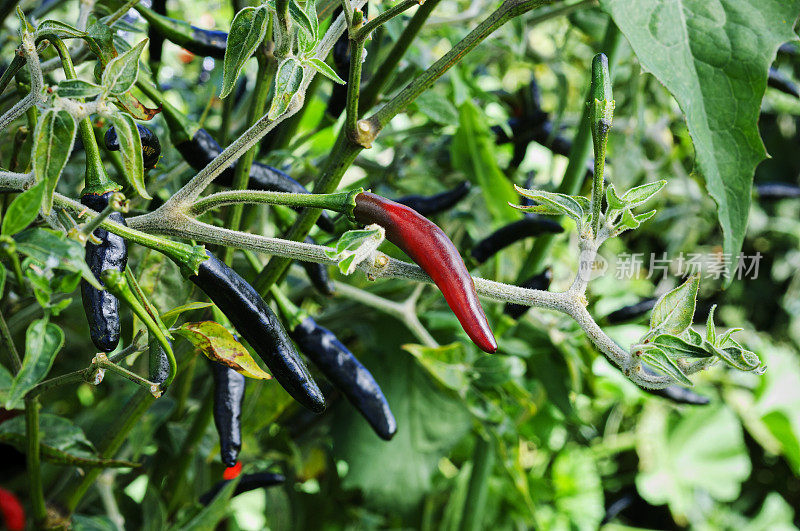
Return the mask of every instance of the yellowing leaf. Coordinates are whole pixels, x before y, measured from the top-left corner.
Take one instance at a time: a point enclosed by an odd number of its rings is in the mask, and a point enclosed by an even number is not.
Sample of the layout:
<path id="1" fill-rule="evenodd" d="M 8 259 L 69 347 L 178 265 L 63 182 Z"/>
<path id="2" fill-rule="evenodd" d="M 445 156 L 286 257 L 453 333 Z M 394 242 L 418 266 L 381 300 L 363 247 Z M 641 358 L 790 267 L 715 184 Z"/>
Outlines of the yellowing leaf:
<path id="1" fill-rule="evenodd" d="M 186 323 L 172 332 L 184 337 L 210 359 L 223 364 L 250 378 L 259 379 L 271 379 L 272 377 L 258 366 L 244 346 L 240 344 L 228 330 L 220 324 L 214 321 L 204 321 L 200 322 Z"/>

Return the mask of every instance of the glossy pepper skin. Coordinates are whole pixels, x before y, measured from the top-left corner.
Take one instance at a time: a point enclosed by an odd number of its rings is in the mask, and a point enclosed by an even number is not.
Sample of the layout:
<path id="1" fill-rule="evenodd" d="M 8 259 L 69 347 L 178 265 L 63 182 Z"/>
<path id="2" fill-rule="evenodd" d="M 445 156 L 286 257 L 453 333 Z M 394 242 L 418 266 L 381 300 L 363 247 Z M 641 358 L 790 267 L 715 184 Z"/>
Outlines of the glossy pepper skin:
<path id="1" fill-rule="evenodd" d="M 214 384 L 213 407 L 213 416 L 220 442 L 220 454 L 222 462 L 229 468 L 235 465 L 242 445 L 241 428 L 241 418 L 246 386 L 246 377 L 233 369 L 219 362 L 211 361 L 211 368 Z"/>
<path id="2" fill-rule="evenodd" d="M 161 151 L 160 141 L 155 133 L 145 126 L 137 123 L 137 127 L 141 139 L 143 159 L 143 165 L 145 170 L 152 169 L 157 163 L 160 157 Z M 107 130 L 104 136 L 104 143 L 106 148 L 111 151 L 116 151 L 120 150 L 119 139 L 113 126 L 110 126 Z"/>
<path id="3" fill-rule="evenodd" d="M 159 65 L 162 57 L 164 39 L 162 34 L 151 25 L 149 25 L 148 30 L 149 45 L 148 46 L 150 65 Z M 154 13 L 161 16 L 166 16 L 166 0 L 153 0 L 151 7 Z"/>
<path id="4" fill-rule="evenodd" d="M 552 269 L 548 267 L 544 271 L 533 276 L 524 281 L 520 286 L 525 288 L 540 290 L 548 290 L 552 280 Z M 504 313 L 517 320 L 531 308 L 529 306 L 511 303 L 507 303 L 504 308 Z"/>
<path id="5" fill-rule="evenodd" d="M 448 210 L 452 208 L 468 195 L 471 188 L 469 181 L 464 181 L 455 187 L 444 192 L 430 196 L 412 195 L 396 199 L 397 202 L 413 209 L 423 216 L 427 216 L 439 213 Z"/>
<path id="6" fill-rule="evenodd" d="M 376 223 L 385 229 L 386 238 L 402 250 L 428 274 L 441 291 L 450 307 L 468 335 L 477 346 L 486 352 L 492 353 L 497 350 L 497 344 L 478 298 L 473 281 L 460 255 L 452 242 L 442 230 L 432 222 L 409 207 L 368 192 L 361 192 L 355 198 L 355 206 L 352 213 L 356 221 L 363 224 Z"/>
<path id="7" fill-rule="evenodd" d="M 166 353 L 160 343 L 156 339 L 151 339 L 148 345 L 149 365 L 149 380 L 154 383 L 161 384 L 166 380 L 170 372 L 170 367 L 169 360 Z"/>
<path id="8" fill-rule="evenodd" d="M 643 315 L 652 310 L 658 298 L 648 298 L 642 300 L 637 303 L 623 307 L 611 313 L 606 317 L 606 321 L 610 324 L 617 324 L 627 322 Z"/>
<path id="9" fill-rule="evenodd" d="M 300 349 L 333 385 L 343 393 L 369 423 L 377 435 L 385 440 L 390 440 L 397 431 L 397 423 L 379 386 L 371 374 L 339 340 L 331 331 L 317 324 L 313 318 L 307 317 L 289 333 Z"/>
<path id="10" fill-rule="evenodd" d="M 536 236 L 546 233 L 559 233 L 564 231 L 563 227 L 557 222 L 551 219 L 535 216 L 527 216 L 522 219 L 511 223 L 500 228 L 482 240 L 476 243 L 471 250 L 471 256 L 479 264 L 484 262 L 503 249 L 519 241 L 529 237 Z"/>
<path id="11" fill-rule="evenodd" d="M 233 496 L 257 489 L 275 486 L 285 483 L 285 476 L 275 473 L 264 472 L 258 473 L 242 475 L 234 491 Z M 221 480 L 199 498 L 200 503 L 207 506 L 230 480 Z"/>
<path id="12" fill-rule="evenodd" d="M 159 14 L 138 2 L 134 7 L 148 23 L 151 29 L 155 29 L 167 39 L 196 55 L 212 57 L 216 59 L 224 59 L 228 36 L 226 32 L 202 29 L 191 25 L 184 21 L 173 19 Z"/>
<path id="13" fill-rule="evenodd" d="M 247 189 L 297 193 L 309 193 L 305 187 L 285 173 L 275 168 L 259 163 L 253 163 L 250 172 Z M 178 142 L 175 146 L 185 160 L 196 170 L 201 170 L 221 153 L 222 149 L 213 137 L 204 129 L 200 128 L 189 141 Z M 215 179 L 214 183 L 225 186 L 231 186 L 234 174 L 234 166 L 232 165 L 227 168 Z M 324 211 L 316 223 L 322 230 L 331 233 L 336 230 L 330 217 Z"/>
<path id="14" fill-rule="evenodd" d="M 119 300 L 107 290 L 98 290 L 83 280 L 81 284 L 82 299 L 88 322 L 92 341 L 99 350 L 106 352 L 113 351 L 119 343 L 120 333 Z M 98 246 L 88 241 L 85 250 L 85 261 L 95 276 L 99 279 L 102 272 L 107 269 L 115 269 L 123 273 L 127 263 L 127 245 L 123 238 L 98 227 L 93 233 L 101 242 Z M 82 204 L 98 212 L 106 208 L 110 197 L 115 192 L 109 192 L 100 195 L 84 194 L 81 199 Z M 119 212 L 113 212 L 108 218 L 125 226 L 125 220 Z"/>
<path id="15" fill-rule="evenodd" d="M 273 376 L 294 399 L 312 411 L 318 413 L 325 409 L 324 397 L 296 352 L 289 337 L 275 314 L 256 290 L 231 268 L 206 251 L 209 258 L 200 264 L 197 274 L 189 277 L 191 281 L 201 288 L 227 317 L 239 333 L 265 362 Z"/>

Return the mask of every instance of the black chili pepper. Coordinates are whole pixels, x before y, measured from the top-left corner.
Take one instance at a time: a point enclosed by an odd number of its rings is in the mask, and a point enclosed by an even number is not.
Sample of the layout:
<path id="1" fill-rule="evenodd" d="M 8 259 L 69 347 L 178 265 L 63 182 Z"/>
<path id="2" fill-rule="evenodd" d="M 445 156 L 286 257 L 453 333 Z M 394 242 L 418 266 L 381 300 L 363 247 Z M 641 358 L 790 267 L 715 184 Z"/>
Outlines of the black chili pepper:
<path id="1" fill-rule="evenodd" d="M 369 423 L 377 435 L 385 440 L 390 440 L 396 432 L 397 425 L 388 403 L 379 386 L 371 374 L 339 340 L 331 331 L 317 324 L 313 318 L 307 316 L 289 333 L 299 348 L 335 387 L 341 391 Z"/>
<path id="2" fill-rule="evenodd" d="M 637 303 L 620 308 L 606 316 L 606 321 L 610 324 L 618 324 L 630 321 L 647 313 L 653 308 L 658 298 L 646 298 Z"/>
<path id="3" fill-rule="evenodd" d="M 790 78 L 774 67 L 770 67 L 768 74 L 768 86 L 776 89 L 784 93 L 800 99 L 800 89 Z"/>
<path id="4" fill-rule="evenodd" d="M 213 407 L 213 416 L 220 443 L 220 456 L 222 461 L 226 466 L 231 467 L 235 465 L 242 445 L 241 428 L 241 418 L 246 385 L 246 377 L 233 369 L 221 363 L 211 360 L 211 368 L 214 384 Z"/>
<path id="5" fill-rule="evenodd" d="M 395 200 L 398 203 L 403 204 L 415 210 L 423 216 L 428 216 L 448 210 L 453 207 L 468 195 L 471 188 L 470 181 L 464 181 L 455 187 L 444 192 L 430 196 L 412 195 L 403 197 Z"/>
<path id="6" fill-rule="evenodd" d="M 154 25 L 149 25 L 148 30 L 149 46 L 148 44 L 149 56 L 149 62 L 153 71 L 156 73 L 161 62 L 162 57 L 164 37 L 161 33 L 155 29 Z M 166 0 L 153 0 L 151 7 L 154 13 L 161 16 L 166 16 Z"/>
<path id="7" fill-rule="evenodd" d="M 552 279 L 552 269 L 548 267 L 542 272 L 534 275 L 519 285 L 527 289 L 545 290 L 549 289 Z M 511 303 L 507 303 L 504 308 L 504 313 L 517 320 L 531 308 L 525 305 Z"/>
<path id="8" fill-rule="evenodd" d="M 81 284 L 82 299 L 88 322 L 92 341 L 99 350 L 106 352 L 113 351 L 119 343 L 120 331 L 119 300 L 107 290 L 98 290 L 83 280 Z M 124 272 L 127 262 L 127 245 L 123 238 L 98 227 L 92 234 L 101 241 L 99 246 L 87 241 L 85 252 L 85 260 L 91 271 L 99 280 L 102 272 L 107 269 L 114 269 Z M 114 192 L 107 192 L 103 194 L 84 194 L 81 199 L 82 204 L 98 212 L 102 211 L 108 206 L 109 198 Z M 125 226 L 125 220 L 120 212 L 113 212 L 107 218 Z"/>
<path id="9" fill-rule="evenodd" d="M 265 362 L 274 377 L 294 399 L 314 412 L 322 412 L 325 408 L 325 402 L 321 392 L 309 374 L 305 366 L 297 354 L 285 330 L 273 311 L 256 290 L 231 268 L 206 251 L 209 258 L 200 264 L 197 274 L 188 278 L 203 290 L 226 316 L 239 333 Z"/>
<path id="10" fill-rule="evenodd" d="M 246 474 L 242 475 L 234 491 L 233 496 L 261 488 L 276 486 L 285 483 L 285 478 L 282 474 L 263 472 L 262 473 Z M 208 505 L 213 499 L 231 480 L 221 480 L 205 493 L 200 496 L 199 500 L 202 505 Z"/>
<path id="11" fill-rule="evenodd" d="M 501 250 L 521 240 L 532 236 L 536 236 L 546 233 L 559 233 L 564 231 L 563 227 L 557 222 L 551 219 L 537 216 L 527 216 L 522 219 L 502 227 L 474 245 L 471 251 L 472 258 L 479 264 L 484 262 Z"/>
<path id="12" fill-rule="evenodd" d="M 191 25 L 184 21 L 174 19 L 161 15 L 138 2 L 134 7 L 148 23 L 151 29 L 155 29 L 167 39 L 194 54 L 200 56 L 208 56 L 217 59 L 224 59 L 228 36 L 226 32 L 202 29 Z"/>
<path id="13" fill-rule="evenodd" d="M 760 200 L 775 200 L 787 198 L 795 198 L 800 197 L 800 186 L 788 183 L 760 183 L 755 185 L 756 194 Z"/>
<path id="14" fill-rule="evenodd" d="M 161 146 L 157 135 L 151 130 L 145 126 L 137 123 L 137 127 L 141 139 L 143 159 L 143 165 L 145 170 L 155 167 L 160 157 L 161 151 Z M 119 139 L 113 126 L 109 127 L 104 136 L 104 143 L 106 148 L 111 151 L 116 151 L 120 150 Z"/>

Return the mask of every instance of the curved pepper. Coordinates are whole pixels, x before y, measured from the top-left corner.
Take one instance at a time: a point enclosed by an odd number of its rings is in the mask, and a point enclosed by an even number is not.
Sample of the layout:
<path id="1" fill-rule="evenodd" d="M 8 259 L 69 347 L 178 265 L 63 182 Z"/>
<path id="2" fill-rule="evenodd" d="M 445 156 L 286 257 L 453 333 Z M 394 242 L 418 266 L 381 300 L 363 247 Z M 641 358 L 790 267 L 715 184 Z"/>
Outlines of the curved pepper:
<path id="1" fill-rule="evenodd" d="M 376 223 L 385 229 L 386 238 L 401 249 L 429 275 L 445 297 L 446 301 L 468 335 L 477 346 L 487 352 L 492 353 L 497 350 L 497 344 L 478 298 L 473 281 L 460 255 L 452 242 L 439 227 L 409 207 L 368 192 L 356 194 L 353 215 L 356 221 L 363 224 Z"/>
<path id="2" fill-rule="evenodd" d="M 472 258 L 479 264 L 484 262 L 501 250 L 523 239 L 547 233 L 559 233 L 564 231 L 563 227 L 557 222 L 551 219 L 535 216 L 528 216 L 502 227 L 474 245 L 471 251 Z"/>
<path id="3" fill-rule="evenodd" d="M 379 386 L 372 375 L 338 339 L 331 331 L 317 324 L 313 318 L 307 316 L 289 333 L 299 348 L 334 386 L 341 391 L 369 423 L 378 436 L 385 440 L 390 440 L 396 432 L 397 424 L 386 399 Z"/>
<path id="4" fill-rule="evenodd" d="M 242 475 L 234 491 L 232 496 L 234 496 L 260 488 L 265 488 L 279 485 L 285 482 L 285 476 L 275 473 L 263 472 L 258 473 Z M 199 498 L 200 503 L 207 506 L 213 499 L 225 486 L 230 480 L 221 480 Z"/>
<path id="5" fill-rule="evenodd" d="M 552 279 L 552 269 L 548 267 L 544 271 L 533 276 L 523 282 L 520 286 L 528 289 L 545 290 L 549 289 Z M 529 306 L 511 303 L 507 303 L 504 308 L 504 313 L 515 319 L 518 319 L 531 308 Z"/>
<path id="6" fill-rule="evenodd" d="M 145 170 L 152 169 L 157 163 L 160 157 L 161 151 L 160 141 L 155 133 L 145 126 L 137 123 L 137 127 L 141 139 L 143 159 L 143 165 Z M 106 148 L 111 151 L 116 151 L 120 150 L 119 139 L 113 126 L 109 127 L 104 136 L 104 143 Z"/>
<path id="7" fill-rule="evenodd" d="M 224 59 L 228 36 L 226 32 L 202 29 L 191 25 L 184 21 L 174 19 L 161 15 L 138 2 L 134 7 L 148 23 L 150 27 L 162 34 L 165 38 L 198 56 L 208 56 L 217 59 Z"/>
<path id="8" fill-rule="evenodd" d="M 241 417 L 246 386 L 246 377 L 233 369 L 219 362 L 211 361 L 211 370 L 214 382 L 213 415 L 215 424 L 220 441 L 220 454 L 222 462 L 228 467 L 233 467 L 236 463 L 242 443 L 241 430 Z"/>
<path id="9" fill-rule="evenodd" d="M 646 392 L 656 396 L 660 396 L 672 402 L 681 404 L 694 405 L 706 405 L 710 403 L 710 398 L 695 392 L 690 389 L 676 385 L 671 385 L 662 389 L 647 389 L 641 388 Z M 645 373 L 652 375 L 656 375 L 657 373 L 644 364 L 642 368 Z"/>
<path id="10" fill-rule="evenodd" d="M 789 183 L 779 183 L 760 183 L 755 185 L 755 191 L 758 198 L 762 200 L 775 200 L 787 198 L 796 198 L 800 197 L 800 186 Z"/>
<path id="11" fill-rule="evenodd" d="M 149 380 L 154 383 L 161 384 L 169 377 L 170 371 L 170 365 L 168 355 L 157 339 L 151 339 L 148 345 L 149 363 Z"/>
<path id="12" fill-rule="evenodd" d="M 322 412 L 325 408 L 324 397 L 296 352 L 285 330 L 272 310 L 254 288 L 232 269 L 219 260 L 211 252 L 205 251 L 209 258 L 200 264 L 197 274 L 189 277 L 191 281 L 203 290 L 226 316 L 239 333 L 265 362 L 275 378 L 293 398 L 313 412 Z"/>
<path id="13" fill-rule="evenodd" d="M 344 32 L 338 39 L 334 45 L 332 51 L 332 58 L 334 66 L 334 70 L 341 79 L 347 80 L 349 76 L 350 64 L 350 45 L 348 32 Z M 347 85 L 345 84 L 334 83 L 332 87 L 332 91 L 327 103 L 326 112 L 329 116 L 335 120 L 339 117 L 346 107 Z M 335 20 L 341 12 L 341 7 L 337 7 L 332 16 L 331 20 Z"/>
<path id="14" fill-rule="evenodd" d="M 394 200 L 413 209 L 423 216 L 428 216 L 448 210 L 453 207 L 468 195 L 471 188 L 470 181 L 464 181 L 455 187 L 449 190 L 431 196 L 411 195 Z"/>
<path id="15" fill-rule="evenodd" d="M 81 285 L 82 301 L 89 325 L 91 338 L 97 349 L 106 352 L 113 351 L 119 343 L 120 331 L 119 300 L 107 290 L 99 290 L 82 280 Z M 98 227 L 92 234 L 102 242 L 98 245 L 87 242 L 85 250 L 85 261 L 95 276 L 100 280 L 102 271 L 112 268 L 124 273 L 127 262 L 127 245 L 123 238 Z M 108 206 L 109 198 L 115 192 L 107 192 L 99 195 L 85 193 L 81 199 L 81 203 L 94 210 L 100 212 Z M 112 212 L 108 218 L 113 221 L 125 225 L 125 220 L 120 212 Z"/>
<path id="16" fill-rule="evenodd" d="M 634 319 L 643 315 L 652 309 L 655 305 L 657 298 L 646 298 L 637 303 L 620 308 L 606 316 L 606 321 L 610 324 L 616 324 L 626 322 Z"/>

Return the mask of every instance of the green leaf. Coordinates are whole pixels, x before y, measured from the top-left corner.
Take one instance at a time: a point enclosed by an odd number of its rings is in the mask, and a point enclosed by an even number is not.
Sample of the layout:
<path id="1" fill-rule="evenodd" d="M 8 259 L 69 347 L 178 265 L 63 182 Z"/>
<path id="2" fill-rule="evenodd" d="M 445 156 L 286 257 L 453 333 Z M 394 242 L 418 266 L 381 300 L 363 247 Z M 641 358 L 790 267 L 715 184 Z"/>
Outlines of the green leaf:
<path id="1" fill-rule="evenodd" d="M 765 91 L 768 69 L 780 44 L 798 37 L 792 32 L 800 10 L 799 0 L 684 0 L 680 2 L 665 2 L 661 0 L 644 0 L 632 3 L 628 0 L 601 0 L 601 5 L 611 16 L 631 45 L 644 69 L 654 74 L 675 98 L 683 111 L 696 153 L 696 170 L 705 180 L 709 193 L 717 202 L 718 216 L 724 235 L 724 253 L 737 257 L 744 238 L 750 204 L 752 182 L 755 166 L 767 156 L 757 127 L 761 101 Z"/>
<path id="2" fill-rule="evenodd" d="M 225 484 L 208 506 L 202 508 L 197 514 L 191 515 L 189 520 L 179 524 L 176 528 L 186 531 L 211 531 L 217 528 L 219 524 L 231 511 L 230 501 L 243 474 L 241 474 Z"/>
<path id="3" fill-rule="evenodd" d="M 58 111 L 54 109 L 48 109 L 38 120 L 35 128 L 32 157 L 34 174 L 37 180 L 45 183 L 41 206 L 43 213 L 48 216 L 52 210 L 53 196 L 60 176 L 71 154 L 77 131 L 77 126 L 72 116 L 65 110 Z"/>
<path id="4" fill-rule="evenodd" d="M 613 184 L 609 184 L 606 190 L 606 197 L 608 205 L 609 210 L 621 210 L 628 205 L 626 201 L 619 197 Z"/>
<path id="5" fill-rule="evenodd" d="M 9 371 L 2 365 L 0 365 L 0 404 L 5 404 L 8 399 L 9 394 L 8 394 L 11 388 L 13 380 L 13 377 Z"/>
<path id="6" fill-rule="evenodd" d="M 61 416 L 47 413 L 41 413 L 39 419 L 39 436 L 42 443 L 54 449 L 71 453 L 78 456 L 85 457 L 95 455 L 95 450 L 92 444 L 87 438 L 82 429 L 70 420 Z M 25 417 L 17 417 L 1 424 L 0 427 L 0 437 L 12 437 L 16 435 L 26 436 Z"/>
<path id="7" fill-rule="evenodd" d="M 36 39 L 45 39 L 49 36 L 54 36 L 63 40 L 74 38 L 84 38 L 87 34 L 68 24 L 60 21 L 50 19 L 42 22 L 38 25 L 35 33 Z"/>
<path id="8" fill-rule="evenodd" d="M 651 183 L 635 187 L 629 190 L 623 195 L 622 199 L 629 208 L 634 208 L 643 204 L 654 196 L 665 186 L 667 181 L 663 180 Z"/>
<path id="9" fill-rule="evenodd" d="M 338 261 L 338 265 L 341 272 L 346 275 L 352 274 L 358 265 L 370 256 L 378 248 L 385 238 L 385 230 L 379 226 L 374 224 L 361 229 L 348 231 L 340 237 L 335 246 L 334 250 L 326 250 L 326 255 L 330 258 Z"/>
<path id="10" fill-rule="evenodd" d="M 511 184 L 497 164 L 497 156 L 495 150 L 494 136 L 490 131 L 486 117 L 471 101 L 467 100 L 459 108 L 459 125 L 450 148 L 453 167 L 464 174 L 475 184 L 479 185 L 492 220 L 499 225 L 516 220 L 518 216 L 507 204 L 516 202 L 517 197 Z"/>
<path id="11" fill-rule="evenodd" d="M 713 345 L 717 345 L 716 338 L 716 328 L 714 322 L 714 314 L 717 306 L 715 303 L 710 309 L 706 324 L 706 340 Z"/>
<path id="12" fill-rule="evenodd" d="M 49 463 L 65 466 L 71 466 L 85 468 L 129 468 L 141 466 L 139 464 L 122 460 L 107 459 L 77 455 L 51 446 L 40 441 L 39 447 L 42 460 Z M 21 453 L 27 451 L 27 439 L 24 433 L 0 433 L 0 442 L 6 443 L 17 448 Z"/>
<path id="13" fill-rule="evenodd" d="M 429 118 L 438 124 L 449 125 L 458 125 L 459 121 L 459 115 L 458 111 L 448 98 L 431 90 L 421 94 L 414 102 L 418 109 Z"/>
<path id="14" fill-rule="evenodd" d="M 161 315 L 161 319 L 165 326 L 170 327 L 176 322 L 180 314 L 189 311 L 193 311 L 206 308 L 213 306 L 213 303 L 205 302 L 191 302 L 179 306 Z"/>
<path id="15" fill-rule="evenodd" d="M 539 205 L 527 206 L 520 206 L 510 202 L 511 206 L 519 210 L 544 214 L 566 215 L 575 221 L 581 227 L 585 212 L 581 202 L 575 197 L 563 194 L 536 190 L 528 190 L 518 186 L 514 185 L 517 192 L 521 195 L 531 199 L 539 203 Z"/>
<path id="16" fill-rule="evenodd" d="M 722 502 L 732 502 L 738 498 L 742 483 L 749 478 L 751 466 L 740 423 L 734 414 L 721 403 L 704 407 L 684 410 L 679 415 L 662 404 L 651 402 L 639 420 L 637 430 L 637 452 L 639 456 L 639 472 L 636 477 L 636 488 L 643 498 L 653 505 L 668 504 L 672 513 L 684 521 L 690 513 L 701 514 L 708 505 L 707 496 Z"/>
<path id="17" fill-rule="evenodd" d="M 98 289 L 104 289 L 86 263 L 84 258 L 85 252 L 83 246 L 73 239 L 66 238 L 64 234 L 43 228 L 27 230 L 18 234 L 14 238 L 18 252 L 35 260 L 41 268 L 60 269 L 81 273 L 82 278 Z"/>
<path id="18" fill-rule="evenodd" d="M 301 63 L 291 56 L 283 60 L 278 67 L 276 75 L 274 96 L 268 113 L 268 117 L 271 121 L 275 119 L 286 111 L 290 103 L 292 98 L 299 89 L 302 83 L 303 77 L 303 69 Z"/>
<path id="19" fill-rule="evenodd" d="M 102 23 L 97 22 L 87 27 L 85 40 L 91 51 L 100 59 L 103 64 L 106 64 L 118 55 L 114 45 L 114 33 L 109 27 Z"/>
<path id="20" fill-rule="evenodd" d="M 57 96 L 64 98 L 90 98 L 99 94 L 104 90 L 101 86 L 79 79 L 69 79 L 60 81 L 57 87 Z"/>
<path id="21" fill-rule="evenodd" d="M 656 303 L 651 313 L 650 326 L 651 330 L 680 336 L 691 324 L 694 313 L 700 278 L 699 274 L 691 277 L 684 283 L 660 297 Z"/>
<path id="22" fill-rule="evenodd" d="M 37 218 L 44 197 L 46 182 L 40 181 L 39 183 L 19 195 L 13 200 L 3 218 L 2 226 L 0 228 L 0 233 L 7 236 L 11 236 L 16 234 L 23 230 Z"/>
<path id="23" fill-rule="evenodd" d="M 172 331 L 176 334 L 182 336 L 192 343 L 194 347 L 200 350 L 210 359 L 233 369 L 247 377 L 255 379 L 269 379 L 273 377 L 261 369 L 243 345 L 237 341 L 231 333 L 222 325 L 213 321 L 202 321 L 204 322 L 186 323 Z"/>
<path id="24" fill-rule="evenodd" d="M 120 152 L 126 181 L 135 189 L 140 196 L 146 199 L 152 198 L 147 191 L 144 180 L 143 154 L 140 134 L 137 125 L 132 116 L 126 113 L 117 112 L 112 115 L 111 120 L 119 140 Z"/>
<path id="25" fill-rule="evenodd" d="M 245 63 L 253 54 L 257 48 L 264 40 L 269 19 L 269 13 L 266 6 L 246 7 L 237 13 L 232 22 L 228 37 L 227 45 L 224 56 L 222 89 L 219 98 L 225 98 L 231 93 Z"/>
<path id="26" fill-rule="evenodd" d="M 129 91 L 137 80 L 139 72 L 139 60 L 142 52 L 149 39 L 145 38 L 134 46 L 132 49 L 120 55 L 109 61 L 103 71 L 101 83 L 105 90 L 114 95 L 120 95 Z"/>
<path id="27" fill-rule="evenodd" d="M 692 382 L 669 356 L 661 349 L 653 345 L 647 345 L 646 350 L 642 352 L 640 359 L 658 371 L 678 382 L 692 387 Z"/>
<path id="28" fill-rule="evenodd" d="M 660 334 L 654 338 L 650 344 L 655 345 L 672 358 L 705 358 L 709 357 L 713 354 L 700 345 L 696 345 L 692 343 L 685 341 L 679 337 L 667 334 Z"/>
<path id="29" fill-rule="evenodd" d="M 14 409 L 22 406 L 22 400 L 27 392 L 29 391 L 47 375 L 58 352 L 64 344 L 64 334 L 61 328 L 45 319 L 39 319 L 32 322 L 28 327 L 26 334 L 25 353 L 21 369 L 15 377 L 8 394 L 5 406 L 6 409 Z"/>
<path id="30" fill-rule="evenodd" d="M 467 363 L 463 345 L 459 343 L 452 344 L 436 347 L 432 347 L 416 344 L 403 345 L 403 349 L 411 354 L 429 373 L 435 379 L 443 386 L 454 391 L 463 397 L 470 385 L 470 378 L 471 366 Z"/>
<path id="31" fill-rule="evenodd" d="M 603 489 L 599 470 L 590 449 L 571 446 L 559 453 L 553 461 L 551 477 L 555 507 L 559 514 L 567 517 L 569 524 L 566 528 L 575 529 L 598 529 L 605 513 Z"/>
<path id="32" fill-rule="evenodd" d="M 316 71 L 338 84 L 346 84 L 346 81 L 340 78 L 336 72 L 326 63 L 319 58 L 313 57 L 306 62 L 316 70 Z"/>
<path id="33" fill-rule="evenodd" d="M 304 31 L 311 35 L 313 39 L 317 38 L 316 30 L 309 17 L 298 4 L 296 0 L 289 0 L 289 11 L 291 18 L 299 24 Z"/>

